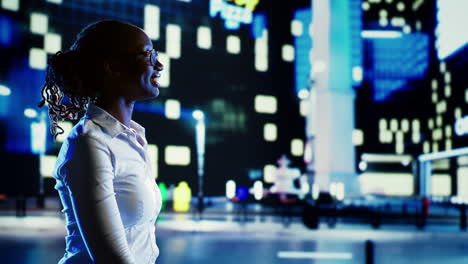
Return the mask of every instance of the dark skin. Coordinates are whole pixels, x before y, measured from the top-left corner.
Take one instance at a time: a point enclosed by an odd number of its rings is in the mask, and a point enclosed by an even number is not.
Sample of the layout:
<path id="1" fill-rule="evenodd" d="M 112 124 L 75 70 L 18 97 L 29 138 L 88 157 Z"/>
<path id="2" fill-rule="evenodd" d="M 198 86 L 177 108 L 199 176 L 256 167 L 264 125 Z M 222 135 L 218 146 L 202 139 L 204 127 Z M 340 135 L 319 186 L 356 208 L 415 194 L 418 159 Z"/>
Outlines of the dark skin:
<path id="1" fill-rule="evenodd" d="M 135 102 L 138 100 L 143 100 L 157 97 L 159 93 L 159 81 L 160 73 L 163 69 L 163 66 L 157 58 L 155 66 L 151 65 L 150 58 L 144 54 L 136 54 L 140 52 L 149 51 L 153 49 L 153 45 L 151 41 L 144 31 L 137 27 L 125 25 L 124 34 L 125 43 L 120 43 L 122 54 L 127 54 L 115 61 L 105 61 L 103 66 L 105 74 L 104 79 L 104 86 L 99 88 L 100 94 L 95 104 L 109 113 L 126 126 L 130 128 L 130 121 L 132 117 Z"/>

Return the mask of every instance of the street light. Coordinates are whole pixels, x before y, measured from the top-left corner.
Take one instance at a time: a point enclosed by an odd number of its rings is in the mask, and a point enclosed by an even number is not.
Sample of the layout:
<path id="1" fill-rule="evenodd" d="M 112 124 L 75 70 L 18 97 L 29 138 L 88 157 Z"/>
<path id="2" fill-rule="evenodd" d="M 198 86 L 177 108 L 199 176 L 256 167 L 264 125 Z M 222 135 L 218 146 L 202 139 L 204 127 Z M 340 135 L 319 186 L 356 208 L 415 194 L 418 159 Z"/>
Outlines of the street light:
<path id="1" fill-rule="evenodd" d="M 197 193 L 198 201 L 198 205 L 197 207 L 200 218 L 204 208 L 203 203 L 203 188 L 204 168 L 204 164 L 205 142 L 205 130 L 204 113 L 200 110 L 194 110 L 192 113 L 193 118 L 196 120 L 195 133 L 196 131 L 196 147 L 197 151 L 198 177 L 198 195 Z"/>

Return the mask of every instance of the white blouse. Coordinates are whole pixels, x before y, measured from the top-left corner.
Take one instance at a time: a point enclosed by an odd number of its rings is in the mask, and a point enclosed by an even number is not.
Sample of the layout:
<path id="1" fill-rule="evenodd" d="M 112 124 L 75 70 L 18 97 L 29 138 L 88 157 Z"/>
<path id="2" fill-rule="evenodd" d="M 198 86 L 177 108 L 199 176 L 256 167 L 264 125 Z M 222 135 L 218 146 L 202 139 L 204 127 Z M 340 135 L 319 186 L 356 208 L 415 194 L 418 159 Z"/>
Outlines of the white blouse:
<path id="1" fill-rule="evenodd" d="M 153 177 L 153 169 L 147 154 L 147 145 L 144 128 L 132 120 L 129 128 L 124 125 L 104 110 L 91 104 L 85 115 L 74 127 L 61 147 L 55 169 L 56 189 L 59 193 L 67 223 L 66 252 L 58 264 L 67 263 L 154 263 L 159 254 L 155 236 L 155 222 L 161 208 L 162 201 L 160 192 Z"/>

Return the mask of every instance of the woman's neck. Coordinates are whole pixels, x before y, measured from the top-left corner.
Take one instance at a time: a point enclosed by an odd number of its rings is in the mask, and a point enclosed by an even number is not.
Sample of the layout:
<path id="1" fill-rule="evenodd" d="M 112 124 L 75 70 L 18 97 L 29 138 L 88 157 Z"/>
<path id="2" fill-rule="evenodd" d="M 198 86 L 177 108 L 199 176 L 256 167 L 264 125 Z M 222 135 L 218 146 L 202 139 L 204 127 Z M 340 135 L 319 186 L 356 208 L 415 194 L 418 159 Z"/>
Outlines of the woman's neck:
<path id="1" fill-rule="evenodd" d="M 111 100 L 104 98 L 100 98 L 96 101 L 95 105 L 105 110 L 106 111 L 123 124 L 128 127 L 130 127 L 130 122 L 132 118 L 132 115 L 135 101 L 127 101 L 125 98 L 121 97 L 119 98 L 115 98 Z"/>

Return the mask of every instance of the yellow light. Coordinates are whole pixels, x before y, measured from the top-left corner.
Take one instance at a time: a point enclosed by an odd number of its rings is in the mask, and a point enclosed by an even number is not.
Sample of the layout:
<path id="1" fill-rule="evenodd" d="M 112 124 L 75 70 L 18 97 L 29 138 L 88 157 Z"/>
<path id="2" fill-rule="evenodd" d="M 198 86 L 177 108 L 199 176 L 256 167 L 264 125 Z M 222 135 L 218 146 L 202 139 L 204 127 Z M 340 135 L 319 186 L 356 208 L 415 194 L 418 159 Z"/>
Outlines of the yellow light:
<path id="1" fill-rule="evenodd" d="M 171 165 L 185 166 L 189 165 L 191 160 L 190 157 L 190 148 L 186 146 L 172 146 L 170 145 L 165 147 L 165 160 L 166 164 Z"/>
<path id="2" fill-rule="evenodd" d="M 255 111 L 258 113 L 275 114 L 277 111 L 277 101 L 276 97 L 268 95 L 256 95 L 254 101 L 255 99 L 254 103 Z"/>
<path id="3" fill-rule="evenodd" d="M 401 127 L 403 132 L 406 133 L 409 131 L 409 120 L 405 118 L 405 120 L 404 118 L 401 122 Z"/>
<path id="4" fill-rule="evenodd" d="M 39 166 L 40 174 L 41 176 L 45 178 L 53 178 L 53 174 L 55 166 L 55 164 L 57 160 L 57 156 L 51 155 L 40 155 L 39 159 L 39 163 L 40 167 Z"/>
<path id="5" fill-rule="evenodd" d="M 291 34 L 296 37 L 298 37 L 302 35 L 303 31 L 303 25 L 301 21 L 299 20 L 292 20 L 291 23 Z"/>
<path id="6" fill-rule="evenodd" d="M 159 167 L 158 160 L 158 149 L 157 145 L 152 144 L 148 144 L 147 147 L 147 153 L 151 164 L 154 171 L 154 178 L 157 179 L 158 177 L 158 165 Z"/>
<path id="7" fill-rule="evenodd" d="M 46 52 L 51 53 L 55 53 L 61 50 L 61 48 L 62 40 L 60 35 L 52 33 L 46 33 L 44 39 L 44 48 Z"/>
<path id="8" fill-rule="evenodd" d="M 268 164 L 264 166 L 263 171 L 263 177 L 265 182 L 268 183 L 274 183 L 275 177 L 276 168 L 275 166 L 271 164 Z"/>
<path id="9" fill-rule="evenodd" d="M 168 24 L 166 27 L 166 51 L 167 55 L 171 58 L 176 59 L 180 58 L 181 54 L 181 27 L 175 24 Z"/>
<path id="10" fill-rule="evenodd" d="M 302 156 L 304 152 L 304 143 L 302 139 L 299 139 L 295 138 L 297 139 L 292 139 L 291 144 L 291 154 L 294 156 Z"/>
<path id="11" fill-rule="evenodd" d="M 34 69 L 44 70 L 47 66 L 47 55 L 45 51 L 41 49 L 35 48 L 31 48 L 29 54 L 29 66 Z"/>
<path id="12" fill-rule="evenodd" d="M 226 43 L 227 51 L 232 54 L 239 54 L 241 50 L 241 46 L 240 39 L 238 36 L 233 35 L 229 35 L 226 40 Z"/>
<path id="13" fill-rule="evenodd" d="M 277 127 L 275 124 L 271 123 L 266 123 L 264 126 L 263 135 L 264 133 L 264 139 L 267 141 L 275 141 L 277 138 Z"/>
<path id="14" fill-rule="evenodd" d="M 175 120 L 180 118 L 181 109 L 180 104 L 181 103 L 177 100 L 169 99 L 165 101 L 165 115 L 168 119 L 172 119 Z"/>
<path id="15" fill-rule="evenodd" d="M 173 208 L 175 212 L 185 212 L 189 211 L 190 207 L 190 203 L 192 196 L 191 190 L 187 183 L 188 182 L 183 181 L 178 184 L 178 185 L 174 190 L 174 201 Z"/>
<path id="16" fill-rule="evenodd" d="M 451 179 L 450 175 L 446 174 L 433 174 L 431 177 L 431 195 L 436 196 L 450 196 L 451 192 Z"/>
<path id="17" fill-rule="evenodd" d="M 364 132 L 360 129 L 354 129 L 353 132 L 352 137 L 352 141 L 355 146 L 359 146 L 363 145 L 364 141 Z"/>
<path id="18" fill-rule="evenodd" d="M 210 49 L 212 46 L 212 39 L 211 28 L 204 26 L 200 26 L 197 30 L 197 46 L 202 49 Z"/>
<path id="19" fill-rule="evenodd" d="M 64 133 L 57 136 L 56 140 L 58 141 L 56 142 L 64 142 L 68 135 L 72 129 L 73 127 L 73 123 L 69 121 L 59 121 L 58 124 L 64 131 L 63 131 Z"/>
<path id="20" fill-rule="evenodd" d="M 44 14 L 40 13 L 38 13 L 32 12 L 30 18 L 30 28 L 31 32 L 36 34 L 45 35 L 48 31 L 48 16 Z"/>
<path id="21" fill-rule="evenodd" d="M 154 5 L 146 4 L 144 7 L 144 30 L 149 37 L 153 40 L 158 40 L 160 36 L 160 30 L 159 32 L 160 24 L 160 11 L 159 7 Z"/>
<path id="22" fill-rule="evenodd" d="M 408 196 L 413 194 L 414 184 L 414 176 L 410 173 L 375 173 L 367 172 L 360 175 L 359 178 L 362 193 L 367 194 L 380 194 L 389 195 Z"/>
<path id="23" fill-rule="evenodd" d="M 282 46 L 282 59 L 287 62 L 291 62 L 294 61 L 295 57 L 295 51 L 293 46 L 288 44 L 286 44 Z"/>

